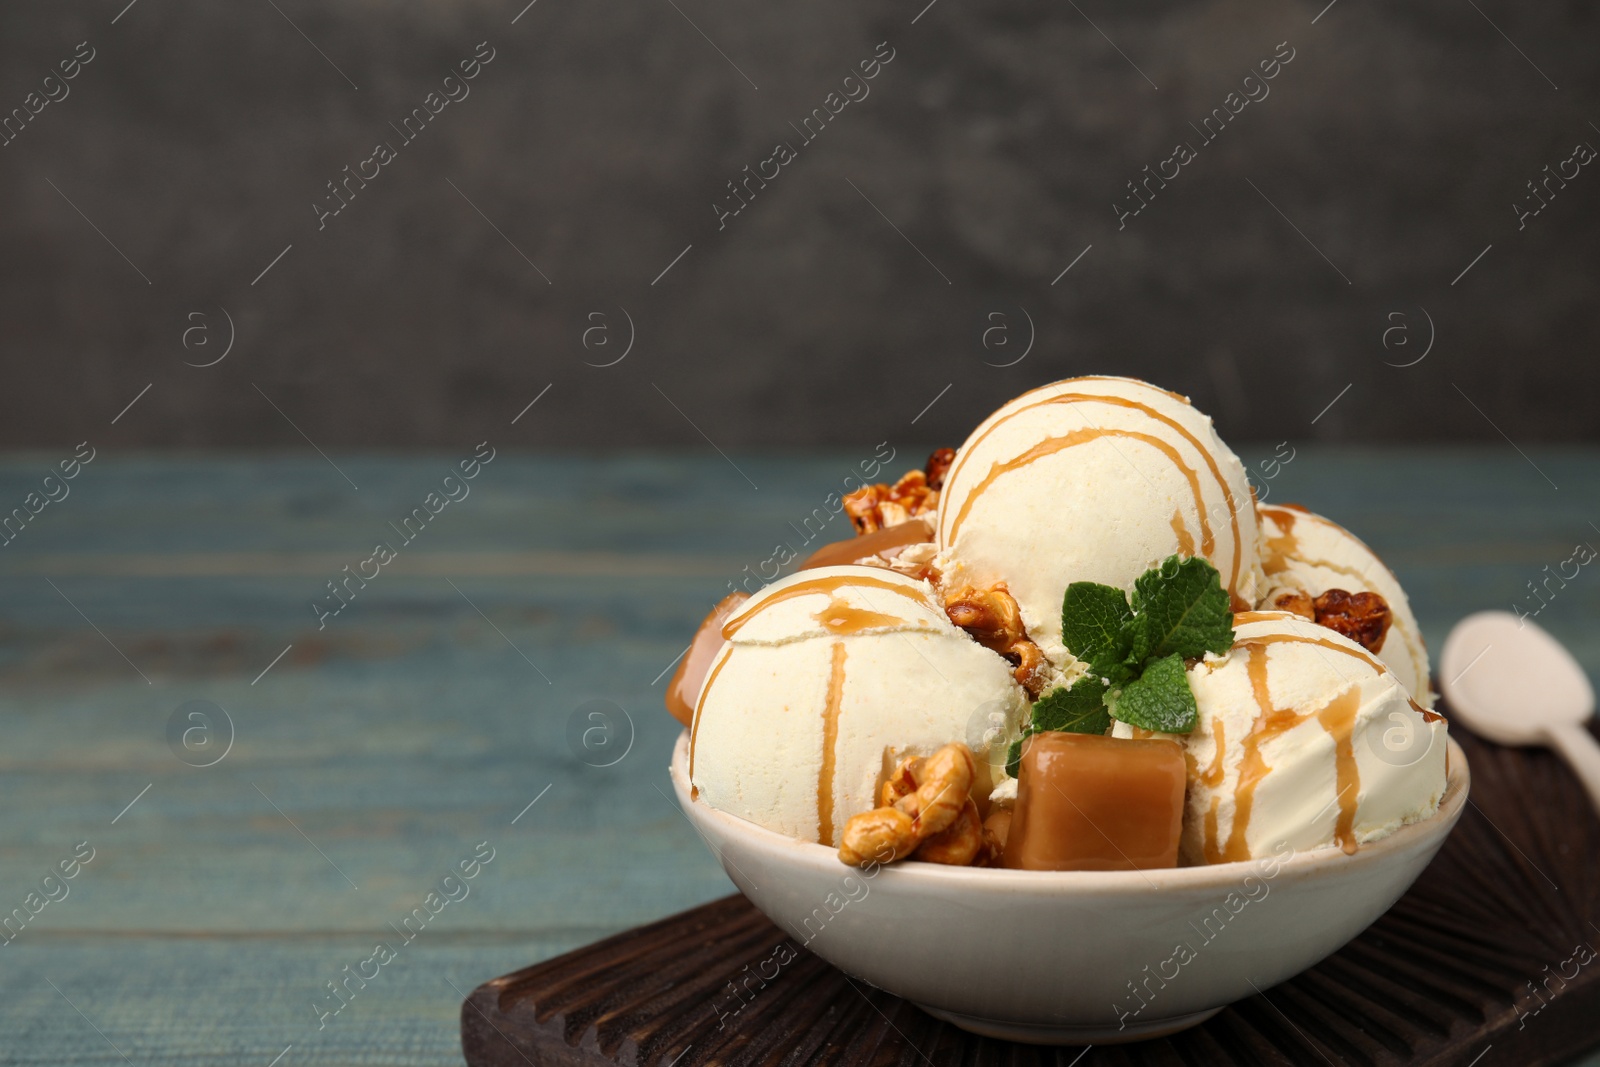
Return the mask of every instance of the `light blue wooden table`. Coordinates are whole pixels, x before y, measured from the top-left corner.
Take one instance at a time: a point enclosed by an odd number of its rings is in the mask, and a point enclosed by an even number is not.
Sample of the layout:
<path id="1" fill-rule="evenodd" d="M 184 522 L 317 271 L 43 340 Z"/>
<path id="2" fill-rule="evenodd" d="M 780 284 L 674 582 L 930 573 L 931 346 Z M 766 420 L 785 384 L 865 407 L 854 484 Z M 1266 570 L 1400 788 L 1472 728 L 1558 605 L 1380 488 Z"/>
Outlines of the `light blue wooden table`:
<path id="1" fill-rule="evenodd" d="M 730 884 L 670 801 L 664 770 L 677 728 L 661 708 L 662 675 L 725 584 L 768 557 L 861 459 L 733 456 L 749 481 L 720 457 L 580 459 L 502 453 L 321 630 L 310 604 L 371 552 L 462 458 L 333 457 L 348 479 L 314 454 L 231 459 L 133 458 L 102 453 L 0 553 L 0 914 L 18 906 L 81 841 L 95 856 L 0 952 L 0 1064 L 426 1065 L 460 1063 L 456 1024 L 460 996 L 485 979 L 730 891 Z M 1548 482 L 1514 451 L 1300 451 L 1271 483 L 1272 499 L 1302 502 L 1337 518 L 1369 540 L 1400 573 L 1435 650 L 1453 619 L 1481 607 L 1509 607 L 1580 541 L 1600 541 L 1600 451 L 1532 451 Z M 323 986 L 361 963 L 480 841 L 494 858 L 336 1015 Z M 1600 675 L 1600 573 L 1584 569 L 1538 617 Z M 186 701 L 213 701 L 233 722 L 233 747 L 212 767 L 188 766 L 168 743 L 168 724 Z M 612 700 L 632 717 L 632 748 L 612 767 L 567 740 L 574 710 L 591 699 Z M 11 456 L 0 466 L 0 512 L 22 503 L 59 455 Z M 189 762 L 202 762 L 204 735 L 190 734 Z M 1251 465 L 1273 456 L 1266 446 L 1239 450 Z"/>

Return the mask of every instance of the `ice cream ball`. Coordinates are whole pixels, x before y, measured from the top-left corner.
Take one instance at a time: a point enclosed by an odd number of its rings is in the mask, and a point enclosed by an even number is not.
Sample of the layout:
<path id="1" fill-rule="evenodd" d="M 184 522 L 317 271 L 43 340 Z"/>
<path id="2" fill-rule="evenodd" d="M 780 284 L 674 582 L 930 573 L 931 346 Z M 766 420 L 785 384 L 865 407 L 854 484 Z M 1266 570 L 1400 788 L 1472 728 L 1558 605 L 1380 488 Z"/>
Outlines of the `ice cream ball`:
<path id="1" fill-rule="evenodd" d="M 1236 642 L 1226 656 L 1209 655 L 1187 672 L 1200 714 L 1196 730 L 1182 738 L 1188 753 L 1189 785 L 1180 854 L 1187 863 L 1227 862 L 1340 845 L 1348 852 L 1435 812 L 1446 785 L 1446 725 L 1442 717 L 1416 704 L 1385 664 L 1355 642 L 1294 614 L 1256 611 L 1236 616 Z M 1137 733 L 1120 722 L 1113 733 L 1132 737 Z"/>
<path id="2" fill-rule="evenodd" d="M 1015 398 L 985 419 L 963 443 L 946 475 L 940 503 L 937 542 L 945 582 L 986 587 L 1003 581 L 1017 602 L 1030 636 L 1059 667 L 1073 663 L 1061 644 L 1060 616 L 1065 588 L 1075 581 L 1093 581 L 1131 591 L 1136 579 L 1170 555 L 1202 556 L 1213 562 L 1239 610 L 1253 607 L 1262 590 L 1258 564 L 1256 515 L 1243 465 L 1214 432 L 1211 420 L 1181 396 L 1137 380 L 1110 376 L 1062 380 Z"/>
<path id="3" fill-rule="evenodd" d="M 1013 679 L 1011 665 L 951 624 L 930 584 L 883 568 L 850 565 L 802 571 L 761 590 L 730 615 L 723 629 L 728 641 L 711 666 L 696 707 L 690 737 L 690 779 L 698 801 L 791 837 L 835 847 L 847 818 L 877 806 L 876 790 L 893 763 L 907 756 L 927 756 L 951 741 L 973 742 L 974 724 L 988 724 L 997 714 L 1007 724 L 996 735 L 1012 737 L 1030 705 L 1026 693 Z M 985 796 L 1005 752 L 980 753 L 975 796 Z"/>
<path id="4" fill-rule="evenodd" d="M 1406 595 L 1396 577 L 1369 547 L 1342 527 L 1324 517 L 1294 506 L 1261 504 L 1257 508 L 1261 532 L 1261 561 L 1266 580 L 1262 607 L 1271 608 L 1274 597 L 1284 589 L 1301 590 L 1314 597 L 1332 589 L 1375 593 L 1385 598 L 1391 613 L 1391 625 L 1380 646 L 1373 650 L 1403 686 L 1424 707 L 1433 707 L 1428 653 Z"/>

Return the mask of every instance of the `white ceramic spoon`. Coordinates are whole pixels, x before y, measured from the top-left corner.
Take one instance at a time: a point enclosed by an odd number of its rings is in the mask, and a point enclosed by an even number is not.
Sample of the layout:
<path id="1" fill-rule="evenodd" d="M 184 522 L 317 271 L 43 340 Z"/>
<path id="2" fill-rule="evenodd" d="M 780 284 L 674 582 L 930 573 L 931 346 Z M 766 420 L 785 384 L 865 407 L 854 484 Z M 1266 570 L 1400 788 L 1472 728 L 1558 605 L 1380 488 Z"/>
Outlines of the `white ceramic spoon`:
<path id="1" fill-rule="evenodd" d="M 1508 612 L 1486 611 L 1469 616 L 1454 626 L 1442 650 L 1439 666 L 1441 687 L 1454 715 L 1476 734 L 1502 745 L 1545 745 L 1556 750 L 1583 782 L 1596 808 L 1600 812 L 1600 745 L 1582 725 L 1593 716 L 1597 697 L 1584 671 L 1562 644 L 1533 622 Z"/>

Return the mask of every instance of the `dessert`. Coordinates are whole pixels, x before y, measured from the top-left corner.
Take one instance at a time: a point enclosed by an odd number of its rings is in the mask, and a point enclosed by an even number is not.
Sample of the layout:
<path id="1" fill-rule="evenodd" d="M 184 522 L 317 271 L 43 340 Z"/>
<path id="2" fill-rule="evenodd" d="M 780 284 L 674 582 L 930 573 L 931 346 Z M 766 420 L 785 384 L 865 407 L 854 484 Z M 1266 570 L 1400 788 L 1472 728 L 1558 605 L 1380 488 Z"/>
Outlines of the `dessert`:
<path id="1" fill-rule="evenodd" d="M 841 501 L 858 536 L 818 550 L 793 573 L 754 593 L 727 596 L 707 618 L 668 689 L 668 709 L 689 726 L 688 767 L 693 800 L 797 839 L 836 849 L 841 863 L 862 867 L 901 862 L 1059 871 L 1124 870 L 1235 862 L 1329 847 L 1350 853 L 1438 810 L 1446 782 L 1446 722 L 1431 709 L 1427 654 L 1403 589 L 1372 551 L 1338 525 L 1295 506 L 1257 505 L 1238 459 L 1185 398 L 1134 379 L 1086 376 L 1034 389 L 989 415 L 958 450 L 942 449 L 894 483 L 862 486 Z"/>

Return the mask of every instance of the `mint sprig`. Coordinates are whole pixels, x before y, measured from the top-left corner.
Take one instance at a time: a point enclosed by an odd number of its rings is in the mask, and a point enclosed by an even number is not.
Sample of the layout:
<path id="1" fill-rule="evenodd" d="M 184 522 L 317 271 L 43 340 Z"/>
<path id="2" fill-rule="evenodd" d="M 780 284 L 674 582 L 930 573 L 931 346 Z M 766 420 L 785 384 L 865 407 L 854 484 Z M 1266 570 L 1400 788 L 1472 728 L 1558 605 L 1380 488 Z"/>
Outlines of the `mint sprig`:
<path id="1" fill-rule="evenodd" d="M 1234 643 L 1231 603 L 1217 570 L 1204 558 L 1173 556 L 1136 580 L 1131 604 L 1121 589 L 1092 582 L 1072 583 L 1064 593 L 1062 621 L 1063 644 L 1089 671 L 1069 688 L 1058 688 L 1037 701 L 1023 737 L 1046 730 L 1104 734 L 1111 718 L 1157 732 L 1188 733 L 1198 724 L 1198 708 L 1187 678 L 1184 660 L 1202 657 L 1206 652 L 1226 653 Z M 1014 775 L 1022 744 L 1013 744 L 1007 771 Z"/>

